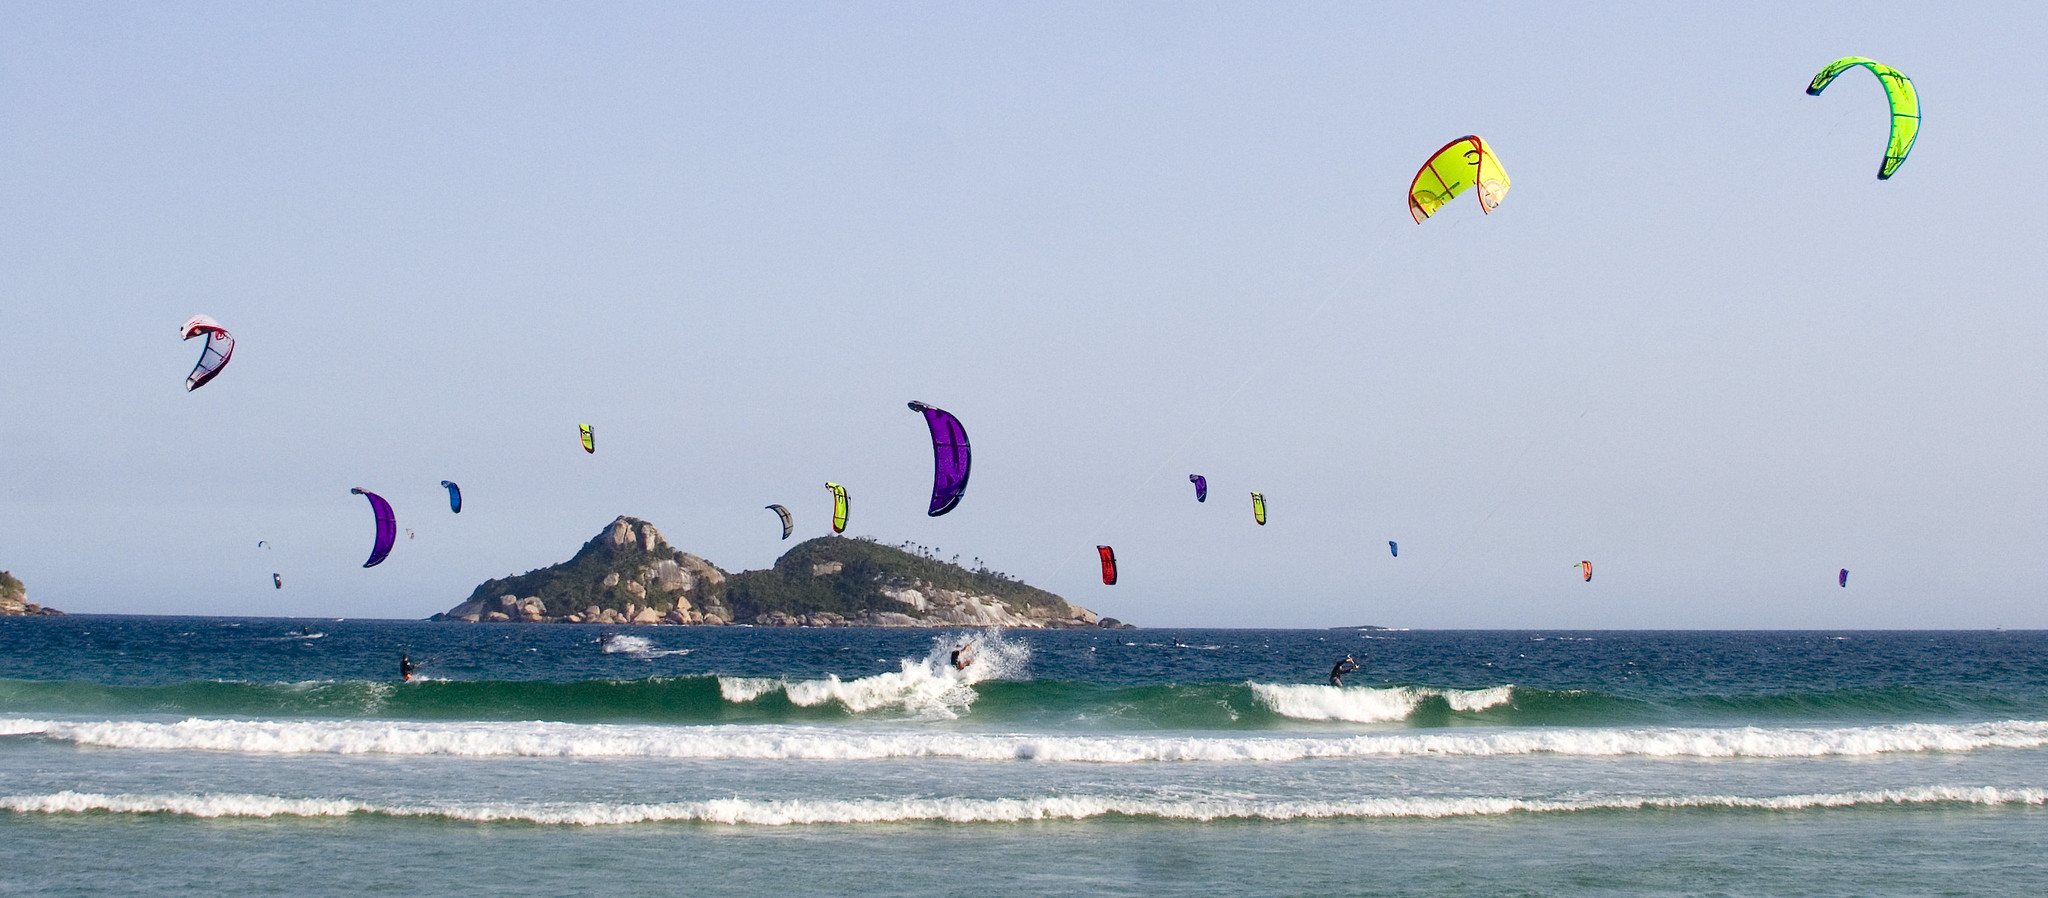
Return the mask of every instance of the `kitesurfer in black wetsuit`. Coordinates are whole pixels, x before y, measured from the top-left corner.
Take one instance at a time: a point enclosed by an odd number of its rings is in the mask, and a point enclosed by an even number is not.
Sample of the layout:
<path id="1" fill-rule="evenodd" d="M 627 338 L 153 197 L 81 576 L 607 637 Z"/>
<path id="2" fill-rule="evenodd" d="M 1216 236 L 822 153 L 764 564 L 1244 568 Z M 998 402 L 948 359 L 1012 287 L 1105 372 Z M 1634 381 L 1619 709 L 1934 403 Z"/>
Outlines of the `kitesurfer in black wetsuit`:
<path id="1" fill-rule="evenodd" d="M 973 642 L 969 642 L 951 651 L 950 662 L 956 670 L 962 671 L 972 663 L 972 652 Z"/>
<path id="2" fill-rule="evenodd" d="M 1358 670 L 1359 666 L 1350 654 L 1335 664 L 1331 670 L 1329 678 L 1330 685 L 1336 687 L 1343 687 L 1342 678 L 1344 674 Z"/>
<path id="3" fill-rule="evenodd" d="M 409 660 L 409 655 L 402 653 L 399 669 L 401 674 L 402 680 L 406 681 L 410 680 L 415 669 L 415 665 Z"/>

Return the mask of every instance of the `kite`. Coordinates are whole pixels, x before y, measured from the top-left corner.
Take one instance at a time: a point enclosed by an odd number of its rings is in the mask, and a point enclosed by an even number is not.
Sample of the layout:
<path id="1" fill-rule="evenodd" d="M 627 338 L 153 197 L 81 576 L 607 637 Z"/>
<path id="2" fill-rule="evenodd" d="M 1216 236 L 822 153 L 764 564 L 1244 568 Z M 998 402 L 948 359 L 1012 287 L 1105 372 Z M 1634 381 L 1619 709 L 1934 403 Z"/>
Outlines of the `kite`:
<path id="1" fill-rule="evenodd" d="M 1392 557 L 1398 557 L 1398 544 L 1394 541 L 1389 541 L 1388 544 L 1390 548 L 1390 553 Z"/>
<path id="2" fill-rule="evenodd" d="M 282 589 L 282 583 L 280 574 L 274 572 L 273 575 L 274 589 Z"/>
<path id="3" fill-rule="evenodd" d="M 832 520 L 832 528 L 834 533 L 844 533 L 849 513 L 850 498 L 848 493 L 844 487 L 834 482 L 827 482 L 826 487 L 832 492 L 834 499 L 834 510 Z"/>
<path id="4" fill-rule="evenodd" d="M 182 325 L 181 332 L 185 340 L 204 334 L 206 339 L 200 358 L 188 376 L 186 386 L 188 392 L 206 384 L 222 371 L 230 360 L 235 344 L 234 339 L 222 326 L 206 315 L 195 315 Z"/>
<path id="5" fill-rule="evenodd" d="M 1585 583 L 1592 579 L 1592 567 L 1590 561 L 1583 560 L 1576 565 L 1582 572 Z"/>
<path id="6" fill-rule="evenodd" d="M 459 486 L 452 481 L 444 480 L 439 483 L 449 492 L 449 503 L 452 513 L 460 513 L 462 508 L 462 498 Z"/>
<path id="7" fill-rule="evenodd" d="M 1830 63 L 1815 76 L 1806 89 L 1806 94 L 1817 97 L 1838 76 L 1850 68 L 1863 66 L 1879 79 L 1888 97 L 1891 116 L 1890 139 L 1877 176 L 1880 180 L 1889 179 L 1905 160 L 1916 142 L 1921 117 L 1917 92 L 1909 78 L 1897 70 L 1866 58 L 1852 56 L 1842 58 Z"/>
<path id="8" fill-rule="evenodd" d="M 1419 224 L 1466 190 L 1477 184 L 1479 203 L 1484 213 L 1489 213 L 1501 203 L 1510 187 L 1510 181 L 1497 157 L 1483 139 L 1474 134 L 1455 139 L 1435 153 L 1420 169 L 1411 183 L 1409 202 L 1411 216 Z"/>
<path id="9" fill-rule="evenodd" d="M 1846 587 L 1849 574 L 1849 570 L 1844 568 L 1839 571 L 1838 580 L 1839 586 Z"/>
<path id="10" fill-rule="evenodd" d="M 1198 502 L 1206 502 L 1207 484 L 1206 477 L 1198 474 L 1190 474 L 1188 477 L 1189 481 L 1194 484 L 1195 492 Z"/>
<path id="11" fill-rule="evenodd" d="M 591 426 L 587 424 L 579 424 L 580 436 L 582 446 L 586 453 L 594 454 L 594 438 Z"/>
<path id="12" fill-rule="evenodd" d="M 415 531 L 411 528 L 406 528 L 406 532 L 408 536 L 408 539 L 416 539 L 416 535 Z"/>
<path id="13" fill-rule="evenodd" d="M 1118 580 L 1117 564 L 1112 547 L 1105 545 L 1097 546 L 1101 564 L 1102 578 L 1104 585 L 1115 585 Z"/>
<path id="14" fill-rule="evenodd" d="M 369 501 L 376 519 L 376 536 L 371 555 L 363 566 L 366 568 L 375 566 L 385 560 L 392 548 L 395 541 L 397 527 L 392 509 L 388 502 L 376 494 L 360 488 L 353 488 L 350 493 L 362 495 Z"/>
<path id="15" fill-rule="evenodd" d="M 1266 525 L 1266 505 L 1264 495 L 1259 492 L 1251 492 L 1253 515 L 1256 523 L 1262 526 Z"/>
<path id="16" fill-rule="evenodd" d="M 267 548 L 267 541 L 263 541 L 259 540 L 258 544 L 257 544 L 259 548 Z"/>
<path id="17" fill-rule="evenodd" d="M 783 506 L 779 504 L 770 504 L 764 508 L 775 511 L 780 518 L 782 530 L 782 539 L 788 539 L 793 531 L 792 514 Z"/>
<path id="18" fill-rule="evenodd" d="M 934 482 L 927 515 L 935 517 L 946 514 L 955 508 L 963 496 L 968 482 L 971 464 L 969 440 L 960 421 L 950 412 L 913 400 L 907 407 L 922 414 L 926 419 L 932 440 L 935 464 Z"/>

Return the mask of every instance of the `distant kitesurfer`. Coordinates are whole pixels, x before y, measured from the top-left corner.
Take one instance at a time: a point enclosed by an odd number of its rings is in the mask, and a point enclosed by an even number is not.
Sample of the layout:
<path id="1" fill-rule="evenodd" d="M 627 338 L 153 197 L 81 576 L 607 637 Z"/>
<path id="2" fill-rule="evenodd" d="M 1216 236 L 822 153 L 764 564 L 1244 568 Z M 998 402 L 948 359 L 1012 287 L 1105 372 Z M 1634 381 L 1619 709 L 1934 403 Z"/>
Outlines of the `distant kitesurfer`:
<path id="1" fill-rule="evenodd" d="M 310 630 L 308 626 L 302 625 L 301 628 L 301 636 L 311 636 Z"/>
<path id="2" fill-rule="evenodd" d="M 974 643 L 970 641 L 952 650 L 950 657 L 950 663 L 957 670 L 962 671 L 973 662 L 972 648 Z"/>
<path id="3" fill-rule="evenodd" d="M 1352 656 L 1348 654 L 1333 667 L 1329 677 L 1330 686 L 1343 687 L 1342 678 L 1344 674 L 1361 669 Z"/>
<path id="4" fill-rule="evenodd" d="M 409 659 L 409 655 L 402 654 L 399 668 L 403 682 L 411 680 L 416 666 Z"/>

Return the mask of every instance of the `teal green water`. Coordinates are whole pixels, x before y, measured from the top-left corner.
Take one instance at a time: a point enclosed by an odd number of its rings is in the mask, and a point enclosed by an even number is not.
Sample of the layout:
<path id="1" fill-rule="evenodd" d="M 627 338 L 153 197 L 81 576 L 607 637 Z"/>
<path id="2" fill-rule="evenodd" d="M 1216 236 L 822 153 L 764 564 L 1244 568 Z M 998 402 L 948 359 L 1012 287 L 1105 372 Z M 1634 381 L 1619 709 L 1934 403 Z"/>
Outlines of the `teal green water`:
<path id="1" fill-rule="evenodd" d="M 2010 894 L 2047 884 L 2032 857 L 2048 832 L 2048 638 L 2038 633 L 1623 633 L 1236 631 L 988 633 L 543 626 L 83 617 L 0 621 L 0 870 L 0 894 L 630 893 L 959 895 L 1018 890 L 1049 894 L 1742 895 Z M 1330 662 L 1348 651 L 1367 663 L 1339 689 L 1321 682 Z M 945 664 L 952 646 L 973 638 L 981 660 L 963 673 Z M 422 663 L 420 681 L 394 682 L 399 651 Z"/>

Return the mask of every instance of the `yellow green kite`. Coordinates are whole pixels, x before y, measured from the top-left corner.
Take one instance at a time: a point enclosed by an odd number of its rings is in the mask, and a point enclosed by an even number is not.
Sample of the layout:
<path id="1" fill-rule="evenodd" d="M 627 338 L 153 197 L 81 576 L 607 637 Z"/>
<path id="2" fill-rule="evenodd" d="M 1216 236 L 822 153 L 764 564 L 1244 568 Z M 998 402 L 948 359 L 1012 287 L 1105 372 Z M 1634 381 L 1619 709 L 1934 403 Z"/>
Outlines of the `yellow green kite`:
<path id="1" fill-rule="evenodd" d="M 1920 107 L 1916 91 L 1910 79 L 1898 70 L 1863 57 L 1844 57 L 1829 64 L 1814 77 L 1806 90 L 1807 95 L 1818 96 L 1839 75 L 1850 68 L 1860 66 L 1867 68 L 1879 79 L 1888 96 L 1891 113 L 1890 141 L 1878 175 L 1879 179 L 1888 179 L 1906 159 L 1915 143 L 1920 123 Z"/>
<path id="2" fill-rule="evenodd" d="M 1468 188 L 1478 185 L 1478 198 L 1483 212 L 1489 213 L 1501 203 L 1510 187 L 1510 181 L 1495 155 L 1483 139 L 1475 135 L 1468 135 L 1450 142 L 1434 154 L 1417 173 L 1409 191 L 1409 204 L 1412 218 L 1419 224 Z"/>

